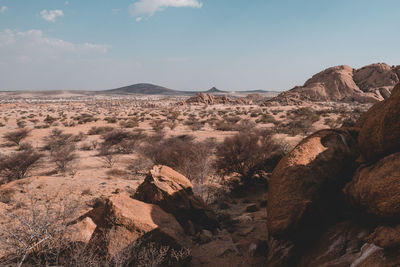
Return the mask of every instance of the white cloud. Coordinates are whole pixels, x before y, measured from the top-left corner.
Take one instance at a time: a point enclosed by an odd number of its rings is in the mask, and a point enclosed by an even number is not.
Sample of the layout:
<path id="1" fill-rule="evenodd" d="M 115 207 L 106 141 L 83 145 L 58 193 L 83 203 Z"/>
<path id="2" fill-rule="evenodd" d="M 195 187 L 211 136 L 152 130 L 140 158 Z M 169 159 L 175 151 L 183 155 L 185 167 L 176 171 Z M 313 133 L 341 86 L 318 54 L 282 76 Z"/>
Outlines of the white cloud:
<path id="1" fill-rule="evenodd" d="M 117 85 L 122 85 L 131 83 L 132 78 L 139 73 L 141 67 L 134 59 L 118 60 L 111 58 L 108 52 L 110 48 L 108 45 L 89 43 L 76 43 L 49 36 L 40 30 L 18 31 L 8 29 L 0 32 L 0 90 L 36 90 L 59 89 L 107 89 L 112 88 Z"/>
<path id="2" fill-rule="evenodd" d="M 57 17 L 63 17 L 64 15 L 63 11 L 61 10 L 51 10 L 49 11 L 45 9 L 40 12 L 40 16 L 45 20 L 51 22 L 55 22 Z"/>
<path id="3" fill-rule="evenodd" d="M 5 49 L 15 47 L 15 52 L 17 52 L 13 54 L 20 54 L 16 51 L 30 51 L 30 54 L 42 54 L 39 52 L 48 51 L 53 54 L 55 53 L 68 52 L 76 53 L 89 52 L 97 52 L 104 53 L 108 51 L 109 46 L 105 45 L 100 45 L 88 43 L 80 44 L 76 44 L 59 39 L 45 36 L 41 30 L 30 30 L 25 32 L 21 32 L 8 29 L 0 33 L 0 48 Z M 16 49 L 16 48 L 20 48 L 20 50 Z"/>
<path id="4" fill-rule="evenodd" d="M 157 12 L 165 9 L 169 7 L 173 7 L 177 8 L 181 7 L 202 8 L 202 3 L 197 0 L 139 0 L 129 6 L 129 11 L 131 15 L 137 18 L 136 21 L 141 21 L 145 17 L 149 17 L 153 15 Z"/>
<path id="5" fill-rule="evenodd" d="M 0 9 L 0 13 L 4 13 L 9 9 L 5 6 L 1 6 Z"/>

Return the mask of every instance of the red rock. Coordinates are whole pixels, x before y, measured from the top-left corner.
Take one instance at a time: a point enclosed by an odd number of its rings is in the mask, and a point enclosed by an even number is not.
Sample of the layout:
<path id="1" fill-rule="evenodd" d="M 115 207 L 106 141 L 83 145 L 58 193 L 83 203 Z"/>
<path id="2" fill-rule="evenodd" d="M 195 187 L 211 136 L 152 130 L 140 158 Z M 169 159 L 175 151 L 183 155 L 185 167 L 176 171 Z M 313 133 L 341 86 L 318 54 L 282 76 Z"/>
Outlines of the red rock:
<path id="1" fill-rule="evenodd" d="M 180 224 L 186 228 L 193 222 L 197 232 L 205 229 L 213 231 L 218 227 L 218 223 L 214 214 L 207 206 L 202 199 L 193 194 L 193 187 L 191 183 L 186 177 L 166 166 L 160 166 L 155 166 L 150 172 L 143 183 L 137 188 L 134 198 L 144 202 L 158 205 L 165 211 L 174 215 Z"/>
<path id="2" fill-rule="evenodd" d="M 172 215 L 163 211 L 160 207 L 133 199 L 126 194 L 122 195 L 116 195 L 111 197 L 99 204 L 92 210 L 82 217 L 90 217 L 97 226 L 88 245 L 94 247 L 102 253 L 111 257 L 126 248 L 138 239 L 146 235 L 151 237 L 146 240 L 146 242 L 170 242 L 173 247 L 179 246 L 184 247 L 188 242 L 185 237 L 183 229 Z M 153 232 L 157 234 L 152 235 Z"/>
<path id="3" fill-rule="evenodd" d="M 379 103 L 374 106 L 361 118 L 359 123 L 362 127 L 359 135 L 358 140 L 362 156 L 362 160 L 369 162 L 375 161 L 387 155 L 400 151 L 400 84 L 394 88 L 390 97 L 382 103 Z"/>
<path id="4" fill-rule="evenodd" d="M 353 163 L 358 154 L 356 143 L 352 135 L 346 130 L 339 129 L 337 130 L 323 130 L 315 133 L 305 139 L 298 145 L 287 155 L 282 159 L 273 172 L 269 182 L 267 211 L 268 215 L 267 220 L 269 233 L 275 237 L 289 234 L 297 231 L 306 232 L 304 227 L 312 229 L 313 225 L 317 225 L 323 220 L 326 213 L 333 213 L 333 210 L 329 210 L 330 205 L 336 205 L 334 199 L 328 199 L 332 196 L 339 195 L 343 184 L 348 181 L 353 170 Z"/>
<path id="5" fill-rule="evenodd" d="M 314 75 L 311 79 L 307 80 L 303 86 L 297 86 L 290 90 L 282 93 L 264 103 L 268 106 L 268 102 L 278 102 L 284 105 L 294 105 L 306 101 L 353 101 L 365 103 L 369 101 L 373 103 L 387 98 L 395 84 L 399 82 L 400 73 L 399 66 L 395 67 L 391 67 L 383 63 L 367 65 L 360 69 L 354 69 L 346 65 L 332 67 Z"/>
<path id="6" fill-rule="evenodd" d="M 385 219 L 399 218 L 400 214 L 400 153 L 396 153 L 384 158 L 373 165 L 360 167 L 356 172 L 352 181 L 345 186 L 344 191 L 353 205 L 360 206 L 369 213 L 374 215 L 378 218 Z"/>

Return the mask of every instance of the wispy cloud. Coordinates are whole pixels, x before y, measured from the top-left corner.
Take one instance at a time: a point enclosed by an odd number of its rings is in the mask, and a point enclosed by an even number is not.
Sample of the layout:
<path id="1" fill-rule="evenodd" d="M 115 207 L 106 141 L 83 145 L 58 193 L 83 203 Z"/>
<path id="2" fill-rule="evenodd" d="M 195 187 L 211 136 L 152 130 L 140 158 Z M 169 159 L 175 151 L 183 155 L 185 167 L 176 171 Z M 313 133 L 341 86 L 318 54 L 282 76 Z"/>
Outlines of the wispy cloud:
<path id="1" fill-rule="evenodd" d="M 109 46 L 102 44 L 96 44 L 88 42 L 79 43 L 71 42 L 61 39 L 49 36 L 39 30 L 18 31 L 8 29 L 0 32 L 0 71 L 2 79 L 1 89 L 7 88 L 14 89 L 47 89 L 70 88 L 81 88 L 85 87 L 90 89 L 92 85 L 102 88 L 114 78 L 113 82 L 124 81 L 124 77 L 131 77 L 130 75 L 137 67 L 131 62 L 125 63 L 110 59 L 108 54 Z"/>
<path id="2" fill-rule="evenodd" d="M 59 17 L 63 17 L 64 15 L 63 11 L 61 10 L 51 10 L 49 11 L 45 9 L 40 12 L 40 16 L 45 20 L 51 22 L 55 22 L 58 16 Z"/>
<path id="3" fill-rule="evenodd" d="M 4 13 L 9 9 L 5 6 L 1 6 L 0 9 L 0 13 Z"/>
<path id="4" fill-rule="evenodd" d="M 203 4 L 197 0 L 140 0 L 133 3 L 129 6 L 129 11 L 132 16 L 136 17 L 136 21 L 140 21 L 144 18 L 149 17 L 155 14 L 156 12 L 161 11 L 169 7 L 173 7 L 177 8 L 182 7 L 201 8 Z"/>
<path id="5" fill-rule="evenodd" d="M 107 52 L 109 47 L 108 45 L 94 44 L 90 43 L 76 44 L 60 39 L 45 36 L 41 30 L 31 30 L 23 32 L 7 29 L 7 30 L 0 32 L 0 48 L 15 48 L 14 54 L 19 54 L 18 50 L 19 51 L 31 51 L 33 55 L 41 54 L 37 51 L 45 51 L 49 52 L 53 55 L 66 52 L 80 53 L 87 52 L 98 52 L 103 53 Z"/>
<path id="6" fill-rule="evenodd" d="M 64 7 L 65 6 L 69 5 L 69 1 L 65 1 L 64 3 Z"/>

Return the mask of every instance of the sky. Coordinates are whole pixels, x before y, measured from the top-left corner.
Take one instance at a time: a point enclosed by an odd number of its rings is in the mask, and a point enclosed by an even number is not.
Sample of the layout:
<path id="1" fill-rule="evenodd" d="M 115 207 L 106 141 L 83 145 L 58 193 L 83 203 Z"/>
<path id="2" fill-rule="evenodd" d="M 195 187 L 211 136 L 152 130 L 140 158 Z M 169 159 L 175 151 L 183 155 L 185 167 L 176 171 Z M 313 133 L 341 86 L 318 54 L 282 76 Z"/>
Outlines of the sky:
<path id="1" fill-rule="evenodd" d="M 111 89 L 137 83 L 151 83 L 179 90 L 206 90 L 214 86 L 223 90 L 287 90 L 296 85 L 301 85 L 314 74 L 328 67 L 345 64 L 357 68 L 373 63 L 384 62 L 393 65 L 400 65 L 400 1 L 395 0 L 189 0 L 7 0 L 0 0 L 0 90 L 94 90 Z"/>

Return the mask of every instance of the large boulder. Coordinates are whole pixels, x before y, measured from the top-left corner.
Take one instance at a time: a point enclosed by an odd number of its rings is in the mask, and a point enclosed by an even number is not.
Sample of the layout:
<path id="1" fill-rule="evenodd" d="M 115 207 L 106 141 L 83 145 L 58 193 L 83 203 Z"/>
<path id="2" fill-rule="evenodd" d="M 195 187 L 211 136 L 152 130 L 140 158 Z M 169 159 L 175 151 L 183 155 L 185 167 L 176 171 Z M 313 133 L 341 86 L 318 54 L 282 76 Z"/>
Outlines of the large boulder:
<path id="1" fill-rule="evenodd" d="M 136 199 L 144 202 L 158 205 L 165 211 L 174 215 L 180 224 L 185 227 L 186 232 L 192 234 L 200 231 L 203 229 L 214 231 L 219 226 L 214 213 L 209 209 L 202 199 L 193 194 L 193 187 L 191 183 L 186 177 L 166 166 L 159 165 L 154 167 L 150 172 L 143 183 L 138 187 L 134 197 Z"/>
<path id="2" fill-rule="evenodd" d="M 373 165 L 360 167 L 356 172 L 352 181 L 348 183 L 344 189 L 345 194 L 349 197 L 350 202 L 359 207 L 360 206 L 367 212 L 381 219 L 400 219 L 400 153 L 396 153 L 382 159 Z"/>
<path id="3" fill-rule="evenodd" d="M 275 237 L 293 236 L 296 232 L 307 237 L 308 233 L 313 232 L 323 224 L 324 220 L 329 221 L 338 208 L 341 189 L 345 183 L 349 181 L 354 170 L 354 160 L 359 155 L 355 139 L 349 131 L 344 129 L 322 130 L 306 138 L 282 159 L 275 169 L 269 182 L 267 211 L 268 215 L 267 221 L 269 234 Z"/>
<path id="4" fill-rule="evenodd" d="M 139 239 L 146 243 L 152 242 L 165 245 L 175 249 L 179 249 L 188 245 L 188 241 L 181 226 L 172 215 L 167 213 L 157 206 L 139 201 L 131 198 L 126 194 L 122 194 L 113 196 L 105 200 L 99 201 L 95 207 L 81 218 L 90 218 L 96 224 L 96 228 L 91 237 L 89 243 L 89 247 L 95 248 L 95 251 L 100 255 L 111 258 L 119 253 L 133 244 Z"/>
<path id="5" fill-rule="evenodd" d="M 362 127 L 358 139 L 359 144 L 362 157 L 360 161 L 373 162 L 387 155 L 400 151 L 400 83 L 392 91 L 391 96 L 383 102 L 379 103 L 372 107 L 370 111 L 363 115 L 358 125 Z"/>

